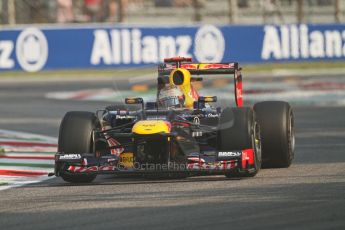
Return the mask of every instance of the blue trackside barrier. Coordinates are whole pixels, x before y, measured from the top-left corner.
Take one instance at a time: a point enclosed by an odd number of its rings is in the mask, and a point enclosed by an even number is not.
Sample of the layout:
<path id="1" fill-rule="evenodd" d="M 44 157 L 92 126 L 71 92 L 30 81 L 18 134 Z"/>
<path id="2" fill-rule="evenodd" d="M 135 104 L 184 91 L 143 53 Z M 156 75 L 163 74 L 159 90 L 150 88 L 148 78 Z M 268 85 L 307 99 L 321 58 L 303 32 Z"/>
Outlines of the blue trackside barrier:
<path id="1" fill-rule="evenodd" d="M 345 60 L 345 24 L 331 24 L 319 25 L 305 24 L 293 25 L 273 25 L 225 26 L 205 25 L 166 27 L 93 25 L 81 27 L 27 27 L 15 29 L 0 29 L 0 71 L 24 70 L 30 72 L 45 70 L 111 68 L 118 67 L 122 68 L 152 65 L 162 61 L 164 57 L 179 56 L 191 56 L 196 62 L 220 62 L 237 61 L 241 63 L 259 63 L 281 61 Z"/>

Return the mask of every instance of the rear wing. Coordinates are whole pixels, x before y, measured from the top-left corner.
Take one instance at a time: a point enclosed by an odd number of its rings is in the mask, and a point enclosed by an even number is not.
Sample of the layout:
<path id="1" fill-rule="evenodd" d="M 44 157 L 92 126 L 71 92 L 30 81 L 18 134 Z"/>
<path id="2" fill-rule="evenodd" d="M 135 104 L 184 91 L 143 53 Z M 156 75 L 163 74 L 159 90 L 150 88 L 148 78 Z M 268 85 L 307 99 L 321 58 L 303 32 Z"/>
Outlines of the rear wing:
<path id="1" fill-rule="evenodd" d="M 225 74 L 229 74 L 233 75 L 234 81 L 234 91 L 235 99 L 237 107 L 243 107 L 242 84 L 242 80 L 241 69 L 237 62 L 225 63 L 191 63 L 191 58 L 175 57 L 177 58 L 170 58 L 164 59 L 164 63 L 158 65 L 158 77 L 163 77 L 169 75 L 174 69 L 178 68 L 182 68 L 187 70 L 193 75 L 210 75 Z"/>
<path id="2" fill-rule="evenodd" d="M 233 74 L 237 71 L 239 70 L 238 63 L 234 62 L 232 63 L 184 63 L 176 64 L 164 63 L 159 65 L 158 68 L 158 72 L 160 76 L 169 75 L 171 71 L 177 68 L 181 68 L 186 69 L 193 75 L 201 75 L 222 74 Z"/>

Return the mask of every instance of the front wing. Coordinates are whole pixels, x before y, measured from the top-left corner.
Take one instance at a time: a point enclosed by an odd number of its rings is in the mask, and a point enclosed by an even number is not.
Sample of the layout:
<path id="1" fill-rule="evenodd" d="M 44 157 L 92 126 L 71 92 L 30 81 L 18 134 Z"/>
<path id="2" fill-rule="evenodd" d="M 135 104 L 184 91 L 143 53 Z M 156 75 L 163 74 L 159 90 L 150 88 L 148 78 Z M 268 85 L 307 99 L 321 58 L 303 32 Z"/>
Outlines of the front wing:
<path id="1" fill-rule="evenodd" d="M 215 159 L 211 161 L 206 158 L 193 156 L 189 157 L 187 163 L 179 164 L 173 162 L 169 162 L 166 164 L 141 164 L 134 162 L 129 168 L 127 163 L 121 162 L 120 158 L 116 156 L 106 156 L 96 157 L 91 154 L 71 154 L 57 153 L 55 156 L 55 170 L 54 174 L 58 177 L 61 173 L 68 174 L 118 174 L 116 175 L 131 174 L 142 175 L 153 174 L 157 175 L 161 174 L 184 173 L 191 175 L 216 175 L 234 172 L 252 172 L 255 170 L 253 149 L 244 149 L 246 150 L 236 151 L 236 156 L 230 156 L 228 159 L 220 160 Z"/>

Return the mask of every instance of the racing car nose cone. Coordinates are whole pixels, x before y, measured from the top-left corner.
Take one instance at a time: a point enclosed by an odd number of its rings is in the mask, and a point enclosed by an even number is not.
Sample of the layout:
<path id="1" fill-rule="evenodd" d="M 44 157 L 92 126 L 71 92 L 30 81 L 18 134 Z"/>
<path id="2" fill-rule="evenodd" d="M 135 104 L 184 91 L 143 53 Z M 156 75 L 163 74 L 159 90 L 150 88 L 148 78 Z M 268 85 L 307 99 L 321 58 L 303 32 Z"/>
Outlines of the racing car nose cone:
<path id="1" fill-rule="evenodd" d="M 170 122 L 165 121 L 161 120 L 145 120 L 143 121 L 139 121 L 133 126 L 132 131 L 134 133 L 143 135 L 147 134 L 166 133 L 170 133 L 171 126 Z"/>

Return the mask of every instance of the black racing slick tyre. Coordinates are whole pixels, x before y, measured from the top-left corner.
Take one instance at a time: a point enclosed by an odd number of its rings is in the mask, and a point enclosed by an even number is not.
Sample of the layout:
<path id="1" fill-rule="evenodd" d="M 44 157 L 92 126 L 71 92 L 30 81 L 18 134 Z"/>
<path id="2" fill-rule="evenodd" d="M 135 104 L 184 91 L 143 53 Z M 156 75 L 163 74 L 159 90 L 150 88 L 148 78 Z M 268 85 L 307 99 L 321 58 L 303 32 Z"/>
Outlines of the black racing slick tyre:
<path id="1" fill-rule="evenodd" d="M 60 125 L 58 144 L 58 152 L 69 153 L 73 154 L 94 153 L 93 143 L 92 132 L 95 129 L 101 127 L 98 120 L 94 113 L 88 112 L 76 111 L 72 111 L 66 113 Z M 93 181 L 97 176 L 93 174 L 83 175 L 75 175 L 67 174 L 62 171 L 61 170 L 60 175 L 64 181 L 75 183 L 88 183 Z"/>
<path id="2" fill-rule="evenodd" d="M 218 145 L 218 151 L 229 151 L 249 149 L 254 149 L 254 170 L 246 172 L 231 172 L 226 174 L 227 177 L 250 177 L 255 176 L 261 167 L 261 149 L 260 132 L 260 128 L 258 124 L 255 119 L 255 114 L 251 108 L 244 107 L 242 108 L 226 108 L 222 111 L 221 116 L 219 122 Z"/>
<path id="3" fill-rule="evenodd" d="M 261 129 L 262 147 L 263 167 L 268 168 L 280 168 L 289 167 L 294 157 L 295 138 L 294 131 L 294 118 L 293 111 L 289 103 L 281 101 L 264 101 L 266 102 L 261 102 L 254 105 L 254 109 Z"/>

